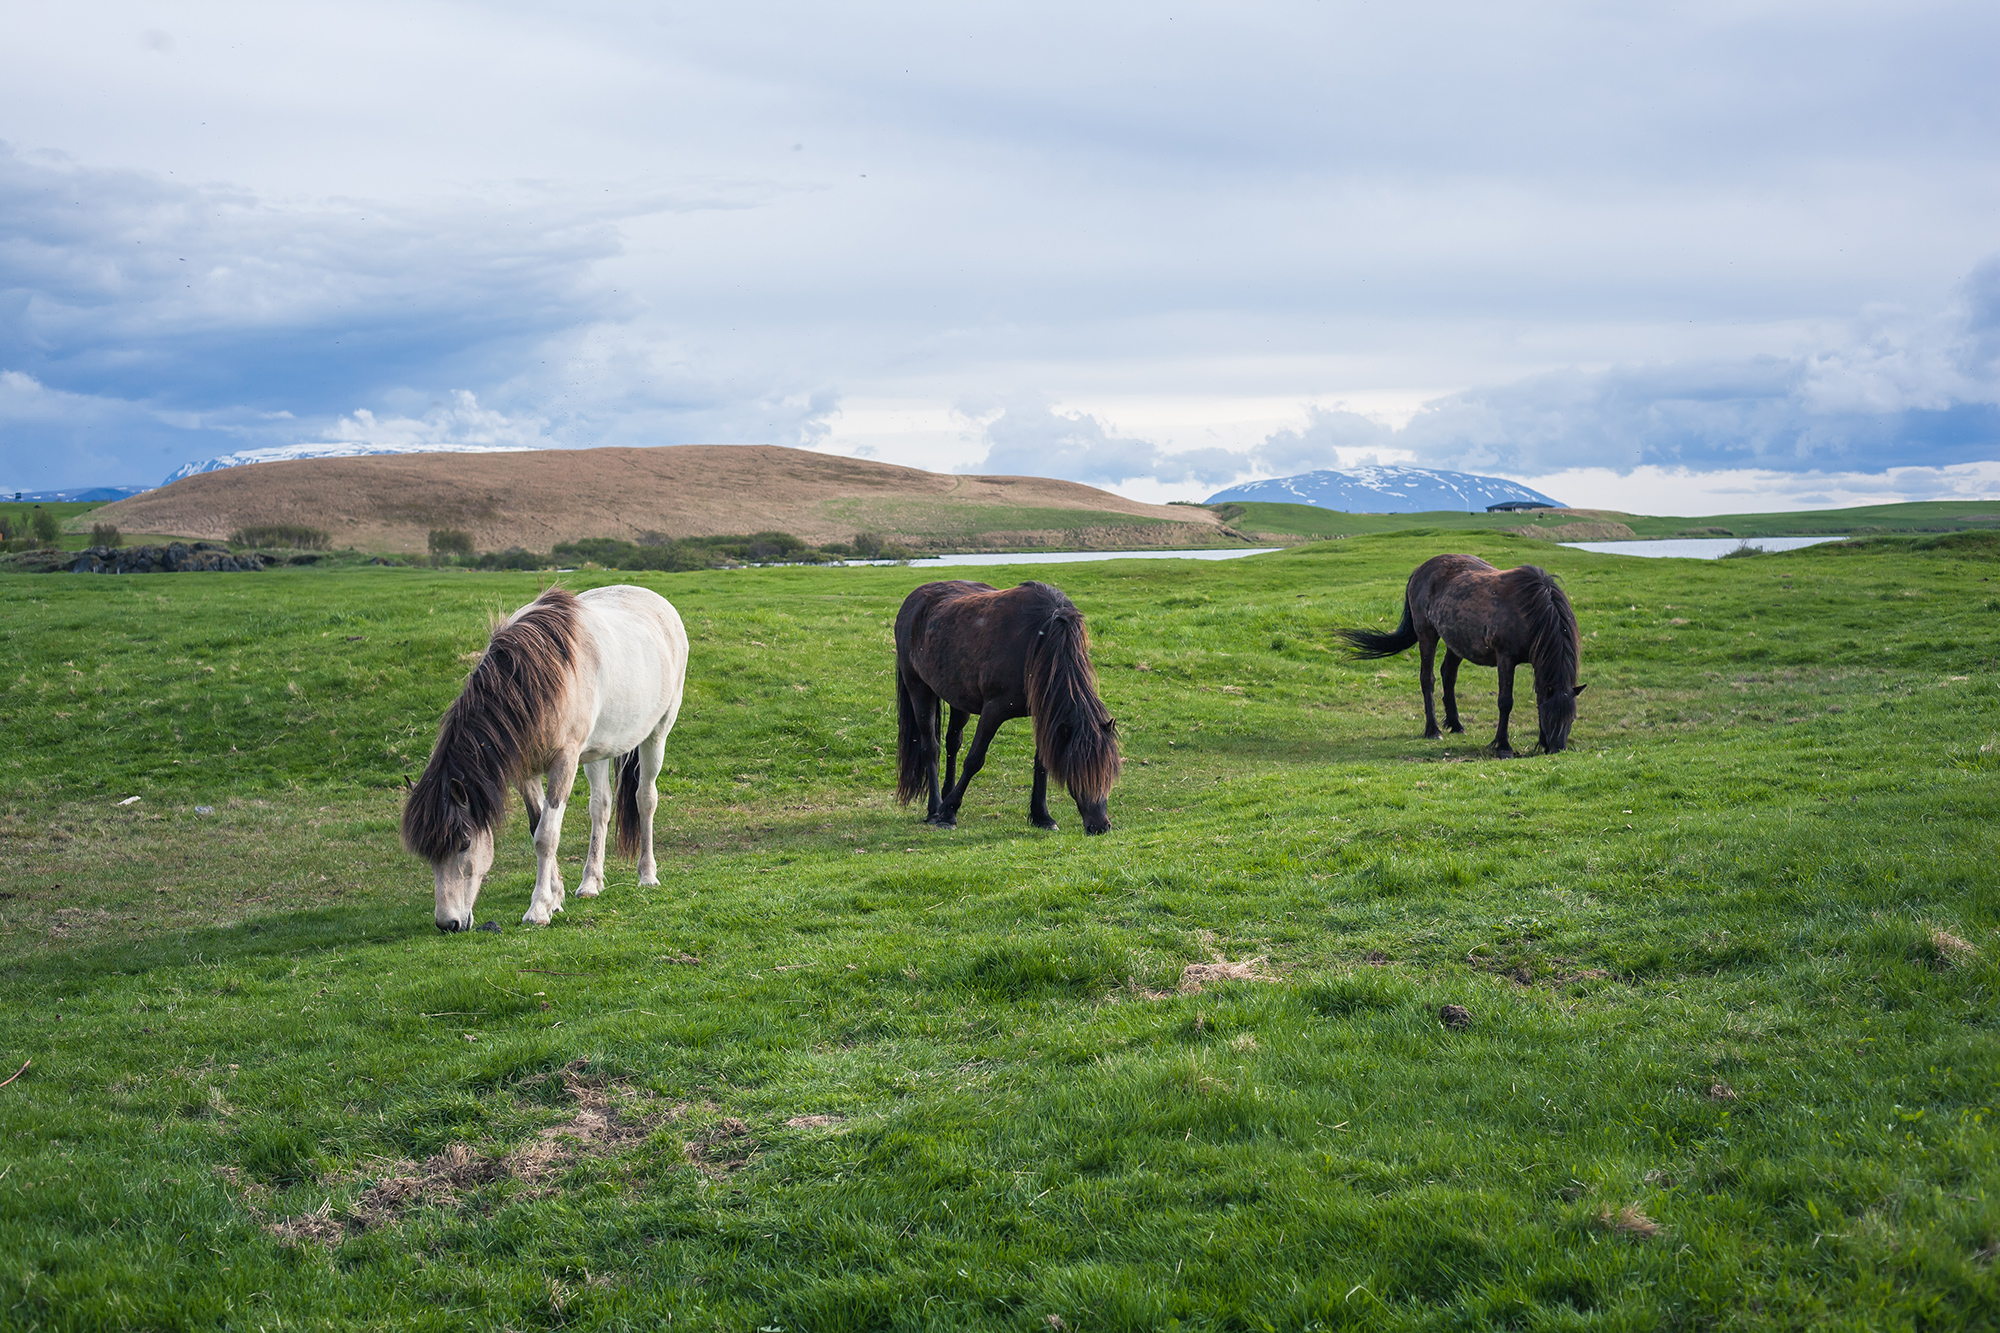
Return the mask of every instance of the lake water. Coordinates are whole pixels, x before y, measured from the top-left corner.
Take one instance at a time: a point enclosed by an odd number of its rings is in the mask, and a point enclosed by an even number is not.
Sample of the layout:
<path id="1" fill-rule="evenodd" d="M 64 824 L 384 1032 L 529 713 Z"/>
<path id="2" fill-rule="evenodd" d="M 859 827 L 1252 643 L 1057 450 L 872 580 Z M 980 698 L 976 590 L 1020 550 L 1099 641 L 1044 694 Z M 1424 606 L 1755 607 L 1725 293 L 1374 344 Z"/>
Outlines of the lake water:
<path id="1" fill-rule="evenodd" d="M 1169 559 L 1226 560 L 1267 553 L 1284 548 L 1235 548 L 1207 550 L 1157 550 L 957 554 L 914 559 L 908 562 L 913 567 L 924 568 L 958 566 L 1077 563 L 1118 559 Z M 849 561 L 847 565 L 873 565 L 881 562 Z"/>
<path id="2" fill-rule="evenodd" d="M 1560 543 L 1567 547 L 1591 552 L 1646 557 L 1669 557 L 1703 559 L 1720 558 L 1744 545 L 1768 552 L 1790 551 L 1822 543 L 1844 540 L 1841 536 L 1808 536 L 1802 537 L 1716 538 L 1640 540 Z"/>

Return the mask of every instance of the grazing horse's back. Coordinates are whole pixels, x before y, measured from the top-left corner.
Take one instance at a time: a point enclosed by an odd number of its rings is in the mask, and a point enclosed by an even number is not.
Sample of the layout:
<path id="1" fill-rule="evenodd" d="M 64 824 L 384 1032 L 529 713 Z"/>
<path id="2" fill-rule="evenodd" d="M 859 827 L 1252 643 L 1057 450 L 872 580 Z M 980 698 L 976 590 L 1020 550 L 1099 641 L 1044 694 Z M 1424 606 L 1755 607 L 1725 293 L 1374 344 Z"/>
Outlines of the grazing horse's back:
<path id="1" fill-rule="evenodd" d="M 1408 578 L 1402 616 L 1397 629 L 1388 633 L 1352 628 L 1338 631 L 1358 659 L 1384 658 L 1418 645 L 1421 652 L 1420 679 L 1425 706 L 1427 740 L 1440 736 L 1433 700 L 1433 656 L 1440 642 L 1446 649 L 1442 672 L 1447 731 L 1463 732 L 1457 711 L 1455 683 L 1461 661 L 1499 669 L 1499 723 L 1493 748 L 1503 757 L 1513 754 L 1507 734 L 1515 666 L 1526 663 L 1534 667 L 1541 746 L 1550 753 L 1565 749 L 1575 714 L 1575 698 L 1585 687 L 1576 680 L 1582 643 L 1572 608 L 1555 577 L 1536 565 L 1502 571 L 1474 555 L 1445 554 L 1426 560 Z"/>
<path id="2" fill-rule="evenodd" d="M 1068 788 L 1090 833 L 1108 830 L 1107 797 L 1120 769 L 1115 724 L 1098 696 L 1082 614 L 1057 588 L 1031 581 L 1006 591 L 960 579 L 922 585 L 907 597 L 896 621 L 899 773 L 897 794 L 905 803 L 928 792 L 927 821 L 949 827 L 1000 723 L 1022 716 L 1033 718 L 1036 748 L 1030 821 L 1047 829 L 1055 826 L 1045 807 L 1046 780 L 1051 774 Z M 961 779 L 954 781 L 952 770 L 965 721 L 974 714 L 980 719 Z M 940 703 L 951 709 L 942 791 L 938 780 Z"/>
<path id="3" fill-rule="evenodd" d="M 510 786 L 522 795 L 537 856 L 536 883 L 525 920 L 542 925 L 562 906 L 565 894 L 557 859 L 563 812 L 579 766 L 589 779 L 591 839 L 577 896 L 590 897 L 602 890 L 606 833 L 616 805 L 620 849 L 638 854 L 640 884 L 657 883 L 651 831 L 665 739 L 678 717 L 689 651 L 684 626 L 671 604 L 650 589 L 611 585 L 576 594 L 553 588 L 495 628 L 490 644 L 442 721 L 430 761 L 404 801 L 404 846 L 431 861 L 435 879 L 435 920 L 442 930 L 470 929 L 474 902 L 490 868 Z"/>

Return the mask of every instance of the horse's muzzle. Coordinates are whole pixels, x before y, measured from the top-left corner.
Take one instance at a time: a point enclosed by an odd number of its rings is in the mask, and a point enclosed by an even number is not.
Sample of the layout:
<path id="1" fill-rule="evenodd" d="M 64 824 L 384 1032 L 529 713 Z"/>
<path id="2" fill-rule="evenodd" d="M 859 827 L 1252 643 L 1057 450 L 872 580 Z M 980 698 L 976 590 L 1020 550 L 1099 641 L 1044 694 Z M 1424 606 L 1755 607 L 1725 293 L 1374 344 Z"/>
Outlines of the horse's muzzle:
<path id="1" fill-rule="evenodd" d="M 466 929 L 466 925 L 455 919 L 449 920 L 440 920 L 436 922 L 437 927 L 441 932 L 454 933 Z"/>

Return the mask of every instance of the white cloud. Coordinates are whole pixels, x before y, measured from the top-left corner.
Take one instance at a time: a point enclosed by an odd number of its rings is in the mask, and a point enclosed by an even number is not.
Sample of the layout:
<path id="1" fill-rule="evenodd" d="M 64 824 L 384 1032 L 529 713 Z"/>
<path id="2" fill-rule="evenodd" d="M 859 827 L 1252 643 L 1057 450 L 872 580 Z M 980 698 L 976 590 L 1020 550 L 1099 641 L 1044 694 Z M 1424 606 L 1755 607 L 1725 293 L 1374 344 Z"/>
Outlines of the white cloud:
<path id="1" fill-rule="evenodd" d="M 1114 484 L 1149 477 L 1162 483 L 1207 482 L 1235 477 L 1243 468 L 1242 456 L 1220 448 L 1167 452 L 1147 440 L 1118 435 L 1089 413 L 1058 411 L 1042 400 L 1018 399 L 995 411 L 966 410 L 965 416 L 978 422 L 989 447 L 981 462 L 961 470 L 991 475 L 1044 475 L 1098 484 Z"/>
<path id="2" fill-rule="evenodd" d="M 1992 501 L 2000 507 L 2000 461 L 1986 461 L 1943 467 L 1908 467 L 1878 472 L 1787 472 L 1751 469 L 1697 471 L 1651 467 L 1622 472 L 1601 468 L 1577 468 L 1521 479 L 1527 484 L 1579 507 L 1616 509 L 1628 512 L 1688 516 L 1809 510 L 1921 500 Z"/>
<path id="3" fill-rule="evenodd" d="M 419 418 L 403 416 L 379 417 L 369 409 L 359 409 L 337 421 L 330 434 L 339 441 L 375 445 L 393 445 L 407 448 L 438 445 L 491 445 L 546 449 L 554 444 L 546 435 L 547 420 L 537 417 L 514 417 L 480 406 L 471 391 L 459 390 L 452 393 L 450 404 L 439 404 Z"/>

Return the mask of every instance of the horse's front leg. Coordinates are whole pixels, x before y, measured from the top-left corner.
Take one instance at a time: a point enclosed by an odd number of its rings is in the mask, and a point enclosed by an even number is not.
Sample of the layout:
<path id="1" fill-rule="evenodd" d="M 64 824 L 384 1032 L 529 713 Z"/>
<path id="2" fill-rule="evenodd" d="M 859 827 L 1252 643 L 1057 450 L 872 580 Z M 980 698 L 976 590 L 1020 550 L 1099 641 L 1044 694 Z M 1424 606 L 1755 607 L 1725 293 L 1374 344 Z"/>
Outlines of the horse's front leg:
<path id="1" fill-rule="evenodd" d="M 1050 813 L 1046 801 L 1048 773 L 1041 756 L 1037 751 L 1034 762 L 1030 810 L 1030 822 L 1036 827 L 1053 831 L 1059 826 Z"/>
<path id="2" fill-rule="evenodd" d="M 1420 682 L 1424 705 L 1425 723 L 1424 739 L 1438 739 L 1441 735 L 1436 719 L 1434 701 L 1435 679 L 1434 672 L 1435 652 L 1439 637 L 1434 633 L 1422 633 L 1420 637 Z"/>
<path id="3" fill-rule="evenodd" d="M 612 814 L 615 778 L 614 761 L 608 758 L 583 765 L 589 788 L 588 807 L 590 836 L 581 879 L 577 893 L 578 898 L 596 897 L 603 891 L 607 833 Z"/>
<path id="4" fill-rule="evenodd" d="M 533 775 L 520 780 L 516 788 L 523 801 L 531 840 L 545 812 L 545 804 L 540 790 Z"/>
<path id="5" fill-rule="evenodd" d="M 946 793 L 943 806 L 937 821 L 940 827 L 955 827 L 956 816 L 970 782 L 983 765 L 986 753 L 998 728 L 1006 719 L 997 708 L 990 708 L 987 712 L 981 714 L 972 743 L 967 752 L 963 770 L 956 786 Z"/>
<path id="6" fill-rule="evenodd" d="M 563 753 L 552 763 L 547 775 L 545 813 L 537 825 L 533 839 L 537 855 L 537 876 L 529 908 L 523 918 L 525 924 L 548 925 L 554 912 L 563 910 L 565 891 L 557 859 L 566 801 L 575 779 L 577 760 L 576 753 Z"/>
<path id="7" fill-rule="evenodd" d="M 1462 659 L 1447 647 L 1441 670 L 1441 679 L 1445 712 L 1445 729 L 1453 733 L 1463 733 L 1465 729 L 1459 717 L 1455 694 L 1455 689 L 1458 672 Z"/>
<path id="8" fill-rule="evenodd" d="M 1513 700 L 1513 684 L 1515 663 L 1503 656 L 1497 660 L 1499 679 L 1498 702 L 1499 721 L 1494 746 L 1496 756 L 1500 758 L 1515 757 L 1508 738 L 1508 726 Z"/>

